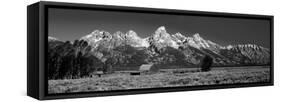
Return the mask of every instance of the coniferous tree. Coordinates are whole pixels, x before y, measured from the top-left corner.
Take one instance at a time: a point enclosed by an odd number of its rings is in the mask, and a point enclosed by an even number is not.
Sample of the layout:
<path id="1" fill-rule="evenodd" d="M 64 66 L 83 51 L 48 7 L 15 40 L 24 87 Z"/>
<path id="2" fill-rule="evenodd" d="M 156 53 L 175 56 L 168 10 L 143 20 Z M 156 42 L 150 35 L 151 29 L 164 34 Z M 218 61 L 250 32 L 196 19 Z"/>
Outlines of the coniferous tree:
<path id="1" fill-rule="evenodd" d="M 208 55 L 205 55 L 201 61 L 200 60 L 201 66 L 200 64 L 201 70 L 201 71 L 206 72 L 206 71 L 210 71 L 211 69 L 211 67 L 213 63 L 213 58 Z"/>

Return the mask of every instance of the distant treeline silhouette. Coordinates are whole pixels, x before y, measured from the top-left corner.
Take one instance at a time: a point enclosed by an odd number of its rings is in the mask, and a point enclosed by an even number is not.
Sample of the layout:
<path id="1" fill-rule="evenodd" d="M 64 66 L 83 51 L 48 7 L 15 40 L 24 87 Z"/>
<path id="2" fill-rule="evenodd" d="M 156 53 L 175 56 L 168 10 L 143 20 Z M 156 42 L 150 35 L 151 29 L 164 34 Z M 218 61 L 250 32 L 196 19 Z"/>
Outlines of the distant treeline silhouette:
<path id="1" fill-rule="evenodd" d="M 88 53 L 91 49 L 87 42 L 82 40 L 80 41 L 76 40 L 72 45 L 69 41 L 65 42 L 49 44 L 48 55 L 48 78 L 50 79 L 54 79 L 73 78 L 78 78 L 82 77 L 89 76 L 91 72 L 95 71 L 102 66 L 103 63 L 98 59 L 94 56 Z"/>

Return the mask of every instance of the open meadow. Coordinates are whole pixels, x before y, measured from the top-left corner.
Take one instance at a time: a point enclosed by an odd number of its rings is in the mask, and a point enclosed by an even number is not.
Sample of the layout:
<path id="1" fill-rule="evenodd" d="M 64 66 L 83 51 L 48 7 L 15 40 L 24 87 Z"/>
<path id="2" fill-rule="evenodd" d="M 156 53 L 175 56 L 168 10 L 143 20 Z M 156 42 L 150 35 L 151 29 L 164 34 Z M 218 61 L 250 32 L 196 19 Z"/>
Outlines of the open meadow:
<path id="1" fill-rule="evenodd" d="M 141 75 L 130 75 L 130 72 L 118 71 L 112 74 L 105 74 L 100 77 L 96 76 L 86 78 L 76 79 L 49 80 L 48 81 L 48 93 L 66 93 L 79 92 L 98 91 L 121 90 L 131 89 L 150 88 L 168 87 L 187 86 L 206 85 L 227 84 L 242 83 L 265 82 L 269 82 L 270 78 L 270 67 L 260 66 L 248 66 L 246 67 L 220 67 L 212 68 L 212 70 L 208 72 L 201 72 L 196 68 L 169 69 L 162 69 L 156 73 L 141 73 Z"/>

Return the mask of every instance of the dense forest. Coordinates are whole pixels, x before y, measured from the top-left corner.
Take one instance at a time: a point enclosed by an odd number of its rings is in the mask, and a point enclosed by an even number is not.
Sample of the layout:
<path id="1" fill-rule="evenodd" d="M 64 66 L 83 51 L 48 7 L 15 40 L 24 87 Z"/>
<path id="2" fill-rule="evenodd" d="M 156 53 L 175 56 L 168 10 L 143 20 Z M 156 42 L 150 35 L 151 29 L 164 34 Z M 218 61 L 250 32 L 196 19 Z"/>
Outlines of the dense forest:
<path id="1" fill-rule="evenodd" d="M 90 72 L 96 71 L 98 68 L 102 67 L 103 63 L 94 56 L 88 53 L 91 49 L 85 41 L 80 41 L 76 40 L 72 45 L 69 41 L 65 42 L 49 42 L 48 57 L 48 78 L 51 79 L 73 78 L 83 77 L 85 76 L 89 76 Z"/>

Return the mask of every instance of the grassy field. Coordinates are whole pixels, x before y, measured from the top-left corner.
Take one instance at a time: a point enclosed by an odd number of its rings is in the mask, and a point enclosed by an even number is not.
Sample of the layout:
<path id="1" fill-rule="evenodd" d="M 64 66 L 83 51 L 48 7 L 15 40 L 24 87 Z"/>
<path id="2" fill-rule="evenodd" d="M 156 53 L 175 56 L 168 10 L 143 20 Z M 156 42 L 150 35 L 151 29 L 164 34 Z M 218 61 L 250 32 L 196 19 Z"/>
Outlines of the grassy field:
<path id="1" fill-rule="evenodd" d="M 116 90 L 148 88 L 168 87 L 185 86 L 205 85 L 224 84 L 241 83 L 264 82 L 268 82 L 270 79 L 270 71 L 269 67 L 254 66 L 248 67 L 227 67 L 213 68 L 213 70 L 208 72 L 198 72 L 198 68 L 180 69 L 168 69 L 160 70 L 160 72 L 152 74 L 147 74 L 137 75 L 133 76 L 128 73 L 130 72 L 117 72 L 113 74 L 104 75 L 101 77 L 96 77 L 77 79 L 52 80 L 48 80 L 48 93 L 65 93 L 80 92 L 95 91 Z"/>

